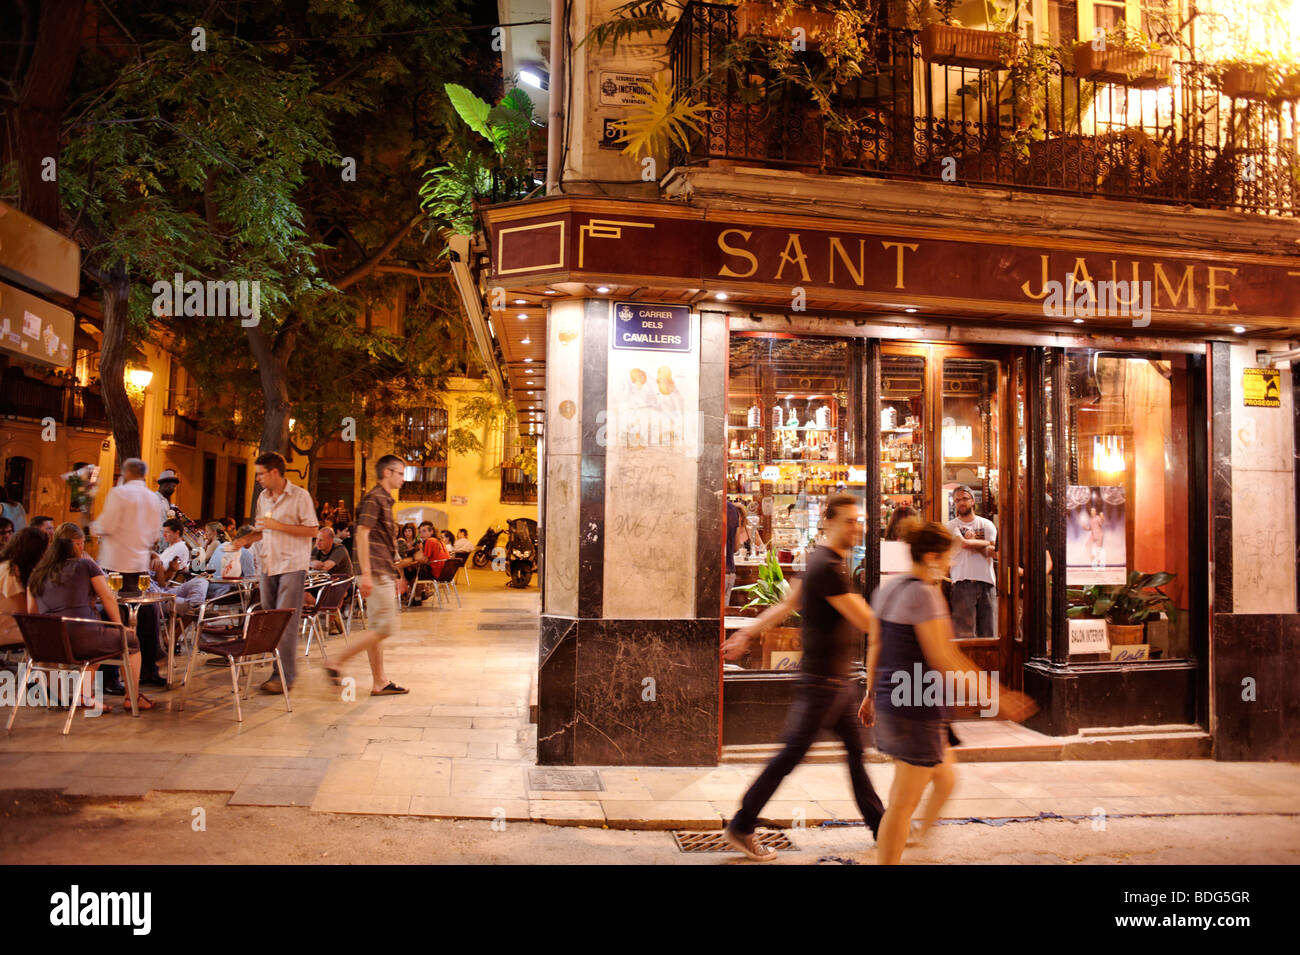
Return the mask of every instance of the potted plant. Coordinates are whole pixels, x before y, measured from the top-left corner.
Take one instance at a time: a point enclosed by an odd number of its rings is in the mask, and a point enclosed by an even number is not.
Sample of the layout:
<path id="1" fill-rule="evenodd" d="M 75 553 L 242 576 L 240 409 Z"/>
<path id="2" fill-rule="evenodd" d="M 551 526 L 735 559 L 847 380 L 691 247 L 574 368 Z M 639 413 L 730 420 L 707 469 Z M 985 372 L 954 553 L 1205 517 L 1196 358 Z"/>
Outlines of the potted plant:
<path id="1" fill-rule="evenodd" d="M 781 3 L 771 2 L 742 2 L 737 8 L 737 32 L 740 37 L 760 37 L 772 40 L 783 40 L 791 38 L 795 29 L 802 29 L 808 50 L 817 49 L 835 27 L 836 16 L 834 12 L 825 12 L 800 6 L 788 0 Z"/>
<path id="2" fill-rule="evenodd" d="M 979 69 L 1002 69 L 1014 60 L 1020 45 L 1020 38 L 1014 31 L 1014 12 L 1009 18 L 1003 16 L 989 1 L 986 6 L 987 30 L 962 26 L 953 15 L 957 0 L 935 0 L 934 6 L 940 17 L 939 21 L 926 24 L 919 32 L 923 59 L 930 63 Z"/>
<path id="3" fill-rule="evenodd" d="M 1074 59 L 1077 75 L 1090 81 L 1127 85 L 1140 88 L 1156 88 L 1171 85 L 1172 51 L 1156 42 L 1143 32 L 1126 24 L 1106 32 L 1099 40 L 1080 42 L 1074 46 Z"/>
<path id="4" fill-rule="evenodd" d="M 1285 63 L 1266 55 L 1258 57 L 1226 61 L 1217 64 L 1216 80 L 1222 93 L 1229 98 L 1273 102 L 1278 102 L 1300 98 L 1300 70 L 1293 64 Z"/>
<path id="5" fill-rule="evenodd" d="M 1174 579 L 1175 575 L 1167 572 L 1144 574 L 1132 571 L 1125 584 L 1114 586 L 1095 585 L 1089 588 L 1067 591 L 1067 618 L 1105 618 L 1107 625 L 1107 636 L 1112 645 L 1140 644 L 1144 642 L 1145 623 L 1163 611 L 1176 624 L 1178 611 L 1171 598 L 1160 589 Z"/>
<path id="6" fill-rule="evenodd" d="M 787 594 L 789 587 L 780 566 L 775 548 L 770 548 L 766 560 L 759 571 L 759 580 L 753 584 L 736 589 L 748 594 L 751 598 L 742 610 L 754 607 L 771 607 L 781 602 Z M 796 627 L 772 627 L 764 633 L 762 645 L 762 669 L 769 669 L 773 651 L 801 650 L 800 630 Z M 798 619 L 796 614 L 790 619 Z"/>

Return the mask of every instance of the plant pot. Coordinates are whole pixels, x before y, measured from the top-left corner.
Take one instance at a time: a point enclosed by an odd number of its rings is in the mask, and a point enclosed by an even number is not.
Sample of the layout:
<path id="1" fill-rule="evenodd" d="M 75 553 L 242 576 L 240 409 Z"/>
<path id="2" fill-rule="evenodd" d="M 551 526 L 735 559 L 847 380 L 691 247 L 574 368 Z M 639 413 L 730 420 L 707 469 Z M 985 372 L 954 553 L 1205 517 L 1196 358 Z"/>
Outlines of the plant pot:
<path id="1" fill-rule="evenodd" d="M 1140 624 L 1134 625 L 1119 625 L 1107 621 L 1107 634 L 1109 642 L 1113 645 L 1141 645 L 1144 641 L 1144 625 Z"/>
<path id="2" fill-rule="evenodd" d="M 1282 76 L 1276 86 L 1271 86 L 1271 70 L 1267 65 L 1260 64 L 1249 66 L 1238 66 L 1225 69 L 1218 79 L 1219 88 L 1224 95 L 1233 99 L 1276 102 L 1300 98 L 1300 73 L 1292 73 Z"/>
<path id="3" fill-rule="evenodd" d="M 786 627 L 776 627 L 765 632 L 762 639 L 762 669 L 771 669 L 773 653 L 792 650 L 802 651 L 801 632 L 798 628 Z"/>
<path id="4" fill-rule="evenodd" d="M 1091 42 L 1075 44 L 1074 51 L 1075 71 L 1079 77 L 1090 81 L 1125 85 L 1138 88 L 1158 88 L 1171 85 L 1172 51 L 1166 49 L 1151 53 L 1146 51 L 1112 47 L 1099 50 L 1093 48 Z"/>
<path id="5" fill-rule="evenodd" d="M 920 31 L 922 58 L 930 63 L 979 69 L 1004 69 L 1013 59 L 1020 42 L 1019 36 L 1013 33 L 973 29 L 945 24 L 929 24 Z"/>
<path id="6" fill-rule="evenodd" d="M 814 11 L 802 8 L 794 8 L 786 19 L 778 23 L 781 10 L 775 3 L 747 2 L 737 6 L 736 19 L 738 35 L 742 37 L 750 36 L 778 40 L 790 39 L 795 28 L 803 29 L 808 49 L 814 49 L 819 46 L 824 36 L 833 29 L 835 21 L 834 13 Z"/>

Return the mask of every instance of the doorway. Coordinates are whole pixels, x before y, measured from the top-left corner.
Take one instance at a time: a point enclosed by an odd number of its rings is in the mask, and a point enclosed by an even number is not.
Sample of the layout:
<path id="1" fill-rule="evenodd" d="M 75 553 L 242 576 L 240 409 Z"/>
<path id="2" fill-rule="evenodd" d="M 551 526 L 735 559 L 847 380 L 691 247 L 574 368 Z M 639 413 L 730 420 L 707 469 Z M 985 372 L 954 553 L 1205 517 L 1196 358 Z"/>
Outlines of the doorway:
<path id="1" fill-rule="evenodd" d="M 959 648 L 982 670 L 997 674 L 1001 686 L 1020 687 L 1024 657 L 1020 607 L 1021 491 L 1023 468 L 1018 466 L 1023 420 L 1023 366 L 1018 349 L 998 346 L 881 343 L 878 399 L 880 468 L 878 518 L 871 529 L 879 549 L 879 579 L 908 571 L 912 563 L 906 545 L 898 539 L 901 521 L 909 516 L 946 525 L 958 539 L 948 579 L 943 585 Z M 960 719 L 976 712 L 974 707 L 960 708 L 953 714 Z"/>

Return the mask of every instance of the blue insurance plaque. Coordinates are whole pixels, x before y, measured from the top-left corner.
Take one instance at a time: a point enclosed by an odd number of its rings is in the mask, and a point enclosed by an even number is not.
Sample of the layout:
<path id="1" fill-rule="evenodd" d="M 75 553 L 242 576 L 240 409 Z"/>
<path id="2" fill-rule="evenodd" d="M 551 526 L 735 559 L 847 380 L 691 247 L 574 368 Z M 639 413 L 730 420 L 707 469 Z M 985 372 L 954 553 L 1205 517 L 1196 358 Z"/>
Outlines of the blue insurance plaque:
<path id="1" fill-rule="evenodd" d="M 690 307 L 639 303 L 614 303 L 613 348 L 623 349 L 686 352 L 691 352 Z"/>

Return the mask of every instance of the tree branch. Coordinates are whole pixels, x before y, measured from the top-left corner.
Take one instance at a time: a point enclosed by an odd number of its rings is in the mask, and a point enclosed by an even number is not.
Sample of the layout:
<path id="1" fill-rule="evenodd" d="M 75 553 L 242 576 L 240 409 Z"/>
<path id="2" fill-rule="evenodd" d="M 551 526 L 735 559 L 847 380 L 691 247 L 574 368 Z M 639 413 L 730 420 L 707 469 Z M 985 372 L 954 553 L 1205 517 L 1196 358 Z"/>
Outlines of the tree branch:
<path id="1" fill-rule="evenodd" d="M 399 228 L 371 258 L 360 264 L 347 273 L 331 283 L 339 290 L 344 290 L 374 272 L 376 268 L 397 246 L 424 216 L 422 212 L 413 215 Z"/>

